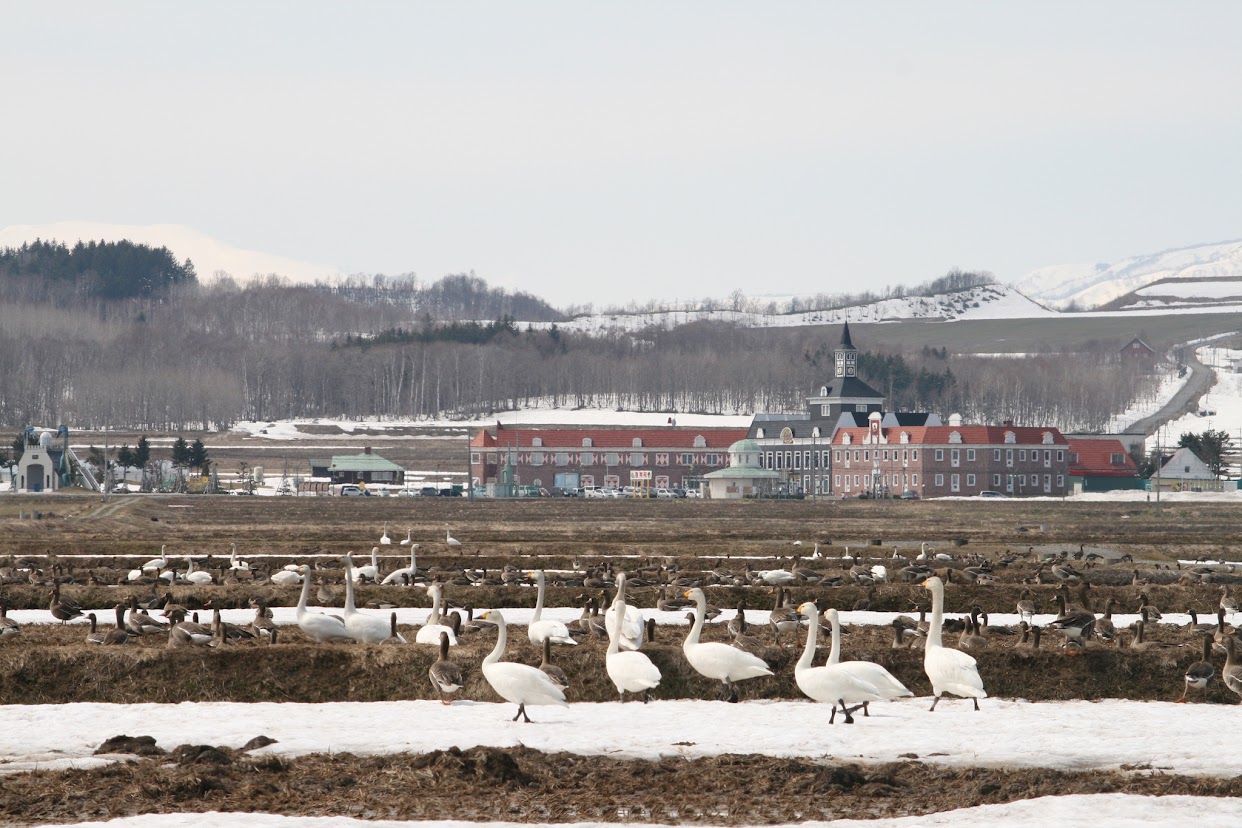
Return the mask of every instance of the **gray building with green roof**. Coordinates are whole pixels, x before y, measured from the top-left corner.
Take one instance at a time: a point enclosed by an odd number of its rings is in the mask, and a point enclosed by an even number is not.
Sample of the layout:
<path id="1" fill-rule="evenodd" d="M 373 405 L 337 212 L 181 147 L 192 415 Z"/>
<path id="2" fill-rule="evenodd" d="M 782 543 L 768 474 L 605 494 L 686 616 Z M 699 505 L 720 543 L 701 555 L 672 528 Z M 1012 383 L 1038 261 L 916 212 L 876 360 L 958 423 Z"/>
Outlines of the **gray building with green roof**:
<path id="1" fill-rule="evenodd" d="M 362 454 L 350 455 L 335 455 L 327 460 L 311 460 L 312 477 L 329 477 L 332 484 L 355 483 L 377 483 L 401 486 L 404 482 L 404 468 L 373 453 L 371 447 L 367 446 Z"/>

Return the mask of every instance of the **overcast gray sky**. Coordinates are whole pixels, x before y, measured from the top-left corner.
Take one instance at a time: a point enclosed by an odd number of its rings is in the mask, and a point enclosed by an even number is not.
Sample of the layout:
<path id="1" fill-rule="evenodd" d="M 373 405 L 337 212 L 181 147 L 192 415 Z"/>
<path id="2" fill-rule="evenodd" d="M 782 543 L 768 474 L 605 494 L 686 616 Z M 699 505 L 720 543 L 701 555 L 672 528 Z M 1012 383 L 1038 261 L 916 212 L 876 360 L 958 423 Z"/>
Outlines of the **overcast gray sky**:
<path id="1" fill-rule="evenodd" d="M 429 280 L 470 269 L 493 283 L 540 294 L 559 304 L 711 296 L 832 292 L 923 281 L 954 267 L 988 269 L 1007 282 L 1040 265 L 1103 260 L 1242 235 L 1242 2 L 1220 2 L 686 2 L 172 3 L 4 2 L 0 77 L 4 78 L 0 226 L 73 220 L 190 226 L 230 244 L 362 272 L 414 272 Z"/>

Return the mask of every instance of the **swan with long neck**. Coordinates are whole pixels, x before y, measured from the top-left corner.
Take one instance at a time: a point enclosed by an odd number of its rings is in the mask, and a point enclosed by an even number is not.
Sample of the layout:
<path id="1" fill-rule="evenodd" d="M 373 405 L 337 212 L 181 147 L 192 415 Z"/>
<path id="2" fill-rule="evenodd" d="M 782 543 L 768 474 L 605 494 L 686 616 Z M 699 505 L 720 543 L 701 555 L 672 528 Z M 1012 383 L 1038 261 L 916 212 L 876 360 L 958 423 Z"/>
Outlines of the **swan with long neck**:
<path id="1" fill-rule="evenodd" d="M 409 547 L 411 552 L 410 565 L 408 568 L 400 568 L 391 573 L 382 580 L 382 584 L 389 585 L 403 583 L 407 576 L 410 583 L 414 582 L 417 571 L 417 564 L 416 557 L 419 544 L 413 544 Z"/>
<path id="2" fill-rule="evenodd" d="M 426 623 L 418 630 L 415 636 L 415 642 L 419 644 L 428 644 L 439 645 L 440 633 L 447 633 L 451 644 L 456 647 L 457 641 L 456 636 L 452 628 L 442 623 L 440 610 L 442 597 L 442 587 L 439 583 L 428 586 L 428 592 L 432 599 L 433 606 Z"/>
<path id="3" fill-rule="evenodd" d="M 379 569 L 378 560 L 377 556 L 379 551 L 377 545 L 371 549 L 371 564 L 353 568 L 352 573 L 352 578 L 356 583 L 365 578 L 372 581 L 377 580 Z"/>
<path id="4" fill-rule="evenodd" d="M 483 661 L 481 667 L 484 676 L 495 692 L 507 701 L 520 706 L 512 721 L 522 718 L 527 724 L 531 721 L 525 711 L 526 705 L 556 705 L 567 706 L 563 690 L 554 683 L 552 679 L 536 667 L 513 662 L 504 662 L 500 660 L 507 644 L 507 627 L 502 614 L 497 610 L 491 610 L 482 614 L 478 620 L 497 625 L 498 630 L 497 641 L 493 649 Z"/>
<path id="5" fill-rule="evenodd" d="M 296 610 L 297 624 L 304 634 L 319 643 L 353 640 L 343 620 L 339 617 L 306 610 L 310 587 L 310 567 L 304 564 L 299 568 L 303 581 L 299 600 Z"/>
<path id="6" fill-rule="evenodd" d="M 184 578 L 185 581 L 199 585 L 205 585 L 213 583 L 214 579 L 210 573 L 205 570 L 196 570 L 192 556 L 187 555 L 187 572 Z"/>
<path id="7" fill-rule="evenodd" d="M 239 560 L 235 543 L 231 543 L 230 570 L 241 571 L 248 571 L 250 568 L 248 561 Z"/>
<path id="8" fill-rule="evenodd" d="M 838 704 L 844 715 L 846 724 L 854 724 L 852 712 L 870 701 L 877 701 L 883 698 L 873 685 L 857 677 L 841 663 L 830 663 L 820 667 L 813 667 L 814 654 L 819 630 L 819 611 L 813 602 L 805 602 L 798 607 L 798 613 L 807 618 L 809 623 L 807 636 L 803 652 L 795 666 L 795 680 L 800 690 L 815 701 L 833 704 L 829 724 L 834 723 Z M 833 635 L 839 637 L 839 629 L 834 625 Z"/>
<path id="9" fill-rule="evenodd" d="M 545 573 L 541 570 L 528 572 L 527 576 L 535 580 L 537 587 L 537 601 L 535 609 L 528 627 L 528 640 L 537 647 L 541 647 L 546 639 L 556 644 L 567 645 L 576 645 L 577 641 L 572 638 L 567 626 L 562 622 L 542 619 L 542 613 L 544 606 L 546 582 Z"/>
<path id="10" fill-rule="evenodd" d="M 645 637 L 645 618 L 640 608 L 626 604 L 624 613 L 618 612 L 615 601 L 608 606 L 604 616 L 605 629 L 611 637 L 613 629 L 618 629 L 619 647 L 624 650 L 634 651 L 640 649 Z"/>
<path id="11" fill-rule="evenodd" d="M 381 537 L 378 542 L 382 545 L 391 545 L 391 539 L 387 532 L 387 524 L 385 521 L 383 528 L 383 532 Z"/>
<path id="12" fill-rule="evenodd" d="M 696 587 L 685 592 L 684 597 L 695 600 L 694 621 L 683 645 L 683 653 L 694 670 L 706 677 L 721 681 L 724 685 L 724 700 L 735 702 L 739 699 L 733 682 L 751 678 L 774 675 L 763 660 L 751 654 L 720 642 L 700 642 L 706 611 L 706 597 L 702 590 Z"/>
<path id="13" fill-rule="evenodd" d="M 621 651 L 620 646 L 620 638 L 618 627 L 623 628 L 625 615 L 627 611 L 624 597 L 626 576 L 622 573 L 617 576 L 617 594 L 614 600 L 614 608 L 622 620 L 622 624 L 616 625 L 609 635 L 610 641 L 606 656 L 606 672 L 618 690 L 620 702 L 625 702 L 625 692 L 641 692 L 644 703 L 650 701 L 650 691 L 658 685 L 662 677 L 660 670 L 652 663 L 646 654 L 636 651 Z"/>
<path id="14" fill-rule="evenodd" d="M 857 678 L 873 686 L 884 699 L 889 700 L 906 697 L 913 697 L 913 693 L 886 669 L 880 665 L 869 661 L 840 661 L 841 645 L 840 621 L 837 609 L 827 609 L 825 614 L 831 626 L 831 648 L 827 663 L 831 665 L 838 664 Z M 868 705 L 864 703 L 864 715 L 869 716 Z"/>
<path id="15" fill-rule="evenodd" d="M 344 612 L 344 625 L 350 637 L 359 643 L 376 644 L 382 642 L 390 637 L 390 624 L 383 619 L 360 612 L 356 609 L 354 590 L 354 580 L 352 576 L 353 562 L 348 554 L 342 558 L 346 571 L 345 585 L 346 591 L 346 598 Z"/>
<path id="16" fill-rule="evenodd" d="M 924 669 L 932 685 L 935 698 L 929 710 L 933 711 L 944 693 L 972 699 L 975 710 L 979 710 L 978 699 L 987 696 L 974 658 L 961 651 L 945 648 L 942 641 L 944 585 L 939 577 L 934 576 L 925 580 L 922 585 L 930 591 L 932 596 L 932 616 L 927 634 L 924 656 Z"/>

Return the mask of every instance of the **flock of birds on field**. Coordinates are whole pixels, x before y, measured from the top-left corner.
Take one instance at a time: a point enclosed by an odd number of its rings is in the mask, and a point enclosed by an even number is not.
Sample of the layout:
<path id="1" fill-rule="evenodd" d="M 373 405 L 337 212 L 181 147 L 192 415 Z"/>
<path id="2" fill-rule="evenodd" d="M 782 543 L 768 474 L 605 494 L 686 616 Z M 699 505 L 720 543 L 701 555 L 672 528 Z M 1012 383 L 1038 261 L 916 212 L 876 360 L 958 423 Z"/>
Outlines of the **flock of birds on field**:
<path id="1" fill-rule="evenodd" d="M 419 567 L 411 531 L 399 544 L 410 548 L 410 564 L 382 575 L 378 546 L 372 548 L 369 564 L 356 565 L 351 554 L 342 555 L 344 606 L 340 615 L 307 608 L 318 575 L 317 600 L 326 605 L 339 598 L 327 579 L 330 569 L 294 563 L 275 571 L 240 559 L 234 544 L 227 567 L 198 569 L 189 555 L 183 572 L 166 551 L 111 583 L 151 586 L 151 595 L 114 605 L 115 625 L 102 630 L 95 615 L 61 593 L 63 583 L 79 583 L 74 577 L 11 565 L 0 567 L 0 582 L 50 585 L 48 610 L 61 623 L 83 618 L 90 622 L 87 644 L 120 645 L 145 636 L 167 636 L 167 647 L 222 646 L 243 640 L 276 642 L 280 633 L 266 600 L 251 598 L 255 616 L 249 626 L 223 622 L 219 600 L 208 602 L 213 621 L 207 625 L 163 587 L 242 583 L 300 586 L 295 622 L 303 635 L 316 643 L 414 644 L 438 646 L 439 658 L 427 672 L 440 701 L 448 705 L 464 685 L 462 669 L 449 656 L 460 635 L 484 624 L 496 627 L 496 643 L 479 668 L 498 696 L 519 706 L 515 718 L 529 722 L 526 706 L 566 704 L 567 675 L 551 661 L 551 647 L 575 646 L 582 637 L 608 638 L 604 668 L 622 703 L 628 692 L 649 701 L 663 674 L 641 648 L 654 637 L 655 619 L 626 601 L 627 575 L 606 564 L 571 577 L 557 576 L 558 583 L 616 589 L 602 614 L 599 600 L 584 597 L 581 617 L 571 624 L 543 617 L 547 574 L 508 566 L 493 574 L 465 568 L 431 573 Z M 1101 616 L 1091 608 L 1091 581 L 1069 561 L 1071 557 L 1096 565 L 1083 550 L 1040 559 L 1031 548 L 1026 556 L 1009 553 L 994 562 L 978 555 L 953 556 L 922 545 L 917 556 L 907 559 L 895 550 L 888 564 L 866 564 L 847 550 L 838 568 L 825 572 L 811 567 L 836 562 L 820 555 L 818 543 L 810 558 L 794 557 L 789 568 L 736 572 L 720 567 L 685 576 L 674 566 L 640 567 L 635 574 L 642 586 L 660 586 L 656 609 L 689 611 L 690 626 L 681 649 L 687 664 L 700 675 L 721 683 L 721 699 L 738 702 L 737 682 L 773 674 L 741 604 L 727 625 L 732 641 L 702 641 L 704 623 L 722 612 L 708 603 L 705 586 L 757 586 L 775 591 L 777 598 L 768 623 L 776 642 L 806 626 L 806 642 L 793 670 L 797 687 L 811 700 L 831 704 L 830 725 L 840 710 L 847 724 L 872 702 L 913 696 L 912 692 L 879 663 L 841 659 L 842 625 L 837 608 L 822 610 L 811 600 L 793 606 L 785 600 L 789 587 L 861 585 L 871 589 L 852 609 L 869 610 L 878 583 L 918 583 L 931 594 L 930 620 L 922 607 L 917 620 L 903 614 L 893 619 L 893 648 L 923 648 L 923 667 L 933 691 L 932 712 L 945 694 L 971 699 L 976 711 L 987 694 L 972 651 L 987 647 L 990 637 L 1020 635 L 1016 645 L 1038 648 L 1045 630 L 1061 635 L 1063 653 L 1077 656 L 1096 646 L 1120 646 L 1123 631 L 1111 620 L 1116 598 L 1109 598 Z M 1060 583 L 1053 596 L 1059 611 L 1054 619 L 1038 627 L 1033 589 L 1024 588 L 1016 605 L 1018 630 L 988 625 L 988 614 L 975 606 L 959 620 L 944 618 L 945 582 L 986 584 L 997 580 L 997 571 L 1033 559 L 1037 566 L 1023 584 Z M 449 585 L 534 585 L 537 589 L 536 605 L 526 630 L 529 642 L 544 653 L 539 667 L 505 660 L 509 628 L 501 610 L 450 612 L 443 591 Z M 1193 610 L 1191 631 L 1201 635 L 1203 657 L 1185 670 L 1182 703 L 1191 689 L 1205 690 L 1218 672 L 1212 658 L 1219 649 L 1226 654 L 1219 676 L 1228 689 L 1242 697 L 1242 660 L 1237 659 L 1237 631 L 1225 623 L 1240 607 L 1223 584 L 1215 624 L 1200 624 Z M 361 585 L 424 586 L 433 607 L 410 641 L 398 631 L 396 612 L 385 617 L 366 610 L 396 606 L 380 599 L 358 608 L 354 588 Z M 1140 650 L 1184 645 L 1145 640 L 1145 629 L 1163 618 L 1143 591 L 1128 647 Z M 830 630 L 831 649 L 826 664 L 814 666 L 822 618 Z M 22 631 L 0 598 L 0 642 Z M 1218 572 L 1203 566 L 1183 572 L 1182 583 L 1209 583 Z M 945 646 L 944 633 L 958 633 L 957 649 Z M 461 546 L 446 528 L 446 546 Z M 379 545 L 393 544 L 385 526 Z M 1144 583 L 1136 568 L 1131 583 Z M 91 583 L 108 583 L 92 572 Z"/>

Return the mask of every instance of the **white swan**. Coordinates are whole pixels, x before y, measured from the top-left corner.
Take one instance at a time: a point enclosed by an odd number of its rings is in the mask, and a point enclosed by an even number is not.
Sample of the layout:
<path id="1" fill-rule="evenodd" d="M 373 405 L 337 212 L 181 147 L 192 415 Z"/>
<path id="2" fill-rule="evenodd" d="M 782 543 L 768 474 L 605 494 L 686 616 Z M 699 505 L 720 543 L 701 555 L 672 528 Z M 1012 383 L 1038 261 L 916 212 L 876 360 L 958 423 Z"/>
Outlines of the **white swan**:
<path id="1" fill-rule="evenodd" d="M 377 555 L 379 550 L 377 546 L 372 548 L 371 553 L 371 564 L 360 567 L 353 568 L 353 579 L 355 583 L 360 581 L 364 577 L 373 581 L 377 579 L 379 570 Z"/>
<path id="2" fill-rule="evenodd" d="M 161 545 L 161 555 L 159 558 L 150 560 L 142 565 L 141 569 L 145 571 L 157 570 L 163 570 L 169 563 L 165 550 L 167 546 Z"/>
<path id="3" fill-rule="evenodd" d="M 438 645 L 440 640 L 440 633 L 447 632 L 451 645 L 456 646 L 458 642 L 452 628 L 442 623 L 440 610 L 442 597 L 442 588 L 440 584 L 433 584 L 428 587 L 428 592 L 433 602 L 433 606 L 426 623 L 418 630 L 415 636 L 415 643 Z"/>
<path id="4" fill-rule="evenodd" d="M 931 683 L 935 697 L 930 710 L 934 710 L 942 694 L 947 692 L 957 696 L 972 698 L 975 710 L 979 710 L 978 699 L 987 695 L 974 658 L 964 652 L 943 647 L 942 630 L 944 595 L 944 585 L 939 577 L 934 576 L 923 581 L 922 585 L 932 593 L 933 610 L 925 644 L 924 669 Z"/>
<path id="5" fill-rule="evenodd" d="M 248 571 L 250 568 L 248 562 L 239 560 L 237 554 L 236 545 L 235 543 L 231 545 L 230 570 Z"/>
<path id="6" fill-rule="evenodd" d="M 451 547 L 461 547 L 461 542 L 453 537 L 452 537 L 450 529 L 446 526 L 446 544 Z"/>
<path id="7" fill-rule="evenodd" d="M 527 572 L 527 576 L 533 578 L 536 582 L 538 593 L 536 607 L 528 627 L 528 639 L 534 646 L 541 647 L 545 639 L 557 644 L 568 645 L 576 645 L 577 641 L 571 637 L 567 626 L 562 622 L 542 619 L 542 611 L 544 607 L 546 579 L 543 570 Z"/>
<path id="8" fill-rule="evenodd" d="M 407 530 L 407 538 L 400 541 L 400 545 L 410 545 L 412 542 L 412 528 Z"/>
<path id="9" fill-rule="evenodd" d="M 854 675 L 842 665 L 830 663 L 821 667 L 813 667 L 814 653 L 818 637 L 819 613 L 814 602 L 805 602 L 798 607 L 798 612 L 809 619 L 808 632 L 803 653 L 795 666 L 795 681 L 802 692 L 814 701 L 833 704 L 829 722 L 834 724 L 837 705 L 841 707 L 846 724 L 853 724 L 852 711 L 863 704 L 883 698 L 874 686 Z M 833 634 L 839 636 L 839 628 L 834 626 Z"/>
<path id="10" fill-rule="evenodd" d="M 482 614 L 478 620 L 494 624 L 498 627 L 497 643 L 489 655 L 483 660 L 481 668 L 485 678 L 497 694 L 507 701 L 519 704 L 519 709 L 512 721 L 522 717 L 525 722 L 531 722 L 525 711 L 525 705 L 556 705 L 567 706 L 563 690 L 555 684 L 547 674 L 535 667 L 523 664 L 499 661 L 507 643 L 507 631 L 504 618 L 498 610 L 491 610 Z"/>
<path id="11" fill-rule="evenodd" d="M 831 648 L 827 664 L 838 664 L 857 678 L 873 686 L 882 697 L 888 700 L 906 697 L 913 697 L 914 694 L 886 669 L 880 665 L 869 661 L 840 661 L 840 623 L 837 609 L 827 609 L 825 615 L 832 626 L 831 635 Z M 867 705 L 863 704 L 864 715 L 869 715 Z"/>
<path id="12" fill-rule="evenodd" d="M 414 543 L 410 548 L 411 552 L 410 566 L 407 568 L 401 568 L 396 570 L 388 575 L 382 580 L 382 584 L 389 585 L 403 583 L 403 577 L 408 575 L 409 581 L 413 583 L 417 571 L 416 556 L 419 545 Z"/>
<path id="13" fill-rule="evenodd" d="M 626 604 L 623 617 L 616 609 L 615 602 L 607 608 L 604 619 L 606 632 L 611 636 L 620 618 L 621 620 L 619 635 L 621 649 L 628 650 L 638 650 L 644 641 L 645 633 L 645 617 L 640 609 L 632 605 Z"/>
<path id="14" fill-rule="evenodd" d="M 700 588 L 694 588 L 685 592 L 684 597 L 695 600 L 694 623 L 683 645 L 683 653 L 692 667 L 703 676 L 721 681 L 725 686 L 725 699 L 735 703 L 738 699 L 733 682 L 750 678 L 773 675 L 771 671 L 763 660 L 751 654 L 719 642 L 701 642 L 700 637 L 706 612 L 706 596 Z"/>
<path id="15" fill-rule="evenodd" d="M 344 625 L 350 637 L 361 643 L 376 644 L 390 638 L 390 623 L 381 618 L 365 614 L 356 609 L 354 593 L 354 583 L 350 573 L 353 568 L 352 560 L 348 554 L 342 557 L 346 570 L 346 598 L 344 612 Z"/>
<path id="16" fill-rule="evenodd" d="M 272 574 L 269 579 L 273 584 L 280 585 L 296 585 L 302 581 L 302 577 L 299 566 L 299 570 L 293 570 L 283 569 Z M 309 571 L 309 567 L 305 568 Z"/>
<path id="17" fill-rule="evenodd" d="M 387 524 L 385 521 L 382 535 L 378 542 L 379 544 L 384 545 L 391 545 L 391 539 L 387 532 Z"/>
<path id="18" fill-rule="evenodd" d="M 342 618 L 321 613 L 307 611 L 306 607 L 310 586 L 310 567 L 305 564 L 301 566 L 303 581 L 302 589 L 296 611 L 297 624 L 304 634 L 318 643 L 352 640 Z"/>
<path id="19" fill-rule="evenodd" d="M 618 691 L 621 703 L 625 701 L 624 692 L 642 692 L 644 704 L 650 700 L 650 691 L 658 685 L 662 677 L 660 670 L 652 663 L 647 655 L 641 652 L 620 650 L 620 638 L 615 629 L 609 635 L 610 641 L 606 656 L 606 672 Z M 614 609 L 624 618 L 627 611 L 624 600 L 625 576 L 623 572 L 617 576 L 617 593 L 614 603 Z"/>
<path id="20" fill-rule="evenodd" d="M 187 555 L 188 568 L 184 580 L 190 583 L 201 585 L 205 585 L 214 583 L 214 579 L 210 572 L 195 569 L 194 562 L 191 556 Z"/>

